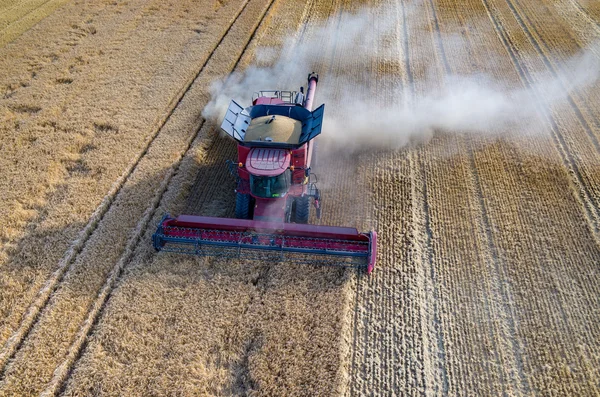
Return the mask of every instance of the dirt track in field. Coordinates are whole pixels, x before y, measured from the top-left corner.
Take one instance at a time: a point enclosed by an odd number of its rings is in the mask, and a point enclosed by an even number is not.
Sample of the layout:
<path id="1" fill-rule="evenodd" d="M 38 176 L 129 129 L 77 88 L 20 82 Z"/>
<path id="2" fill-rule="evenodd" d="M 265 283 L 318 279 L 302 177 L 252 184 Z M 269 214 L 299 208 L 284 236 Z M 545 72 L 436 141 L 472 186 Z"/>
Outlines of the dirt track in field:
<path id="1" fill-rule="evenodd" d="M 570 87 L 577 78 L 570 59 L 587 47 L 599 59 L 600 9 L 591 1 L 441 0 L 380 2 L 248 0 L 212 1 L 47 2 L 0 1 L 0 218 L 0 395 L 556 395 L 597 395 L 600 387 L 600 298 L 598 268 L 600 261 L 600 90 L 597 84 Z M 449 76 L 484 74 L 506 86 L 525 88 L 537 100 L 561 93 L 549 108 L 537 107 L 534 121 L 515 134 L 481 136 L 465 131 L 434 131 L 432 139 L 400 148 L 320 151 L 318 173 L 324 190 L 324 223 L 377 229 L 381 239 L 377 270 L 369 277 L 347 270 L 265 262 L 223 261 L 154 253 L 149 236 L 164 212 L 233 217 L 234 183 L 223 163 L 235 157 L 235 144 L 220 136 L 213 121 L 201 117 L 214 81 L 257 64 L 268 67 L 274 60 L 260 57 L 260 48 L 278 48 L 281 58 L 294 62 L 296 48 L 318 39 L 324 52 L 314 67 L 321 77 L 318 93 L 343 102 L 347 87 L 335 85 L 352 75 L 355 95 L 367 98 L 374 106 L 413 103 L 443 90 Z M 349 58 L 342 43 L 351 16 L 364 10 L 373 30 L 391 20 L 395 27 L 373 46 L 373 56 Z M 294 90 L 304 75 L 277 82 Z M 324 39 L 319 32 L 323 23 L 334 33 Z"/>

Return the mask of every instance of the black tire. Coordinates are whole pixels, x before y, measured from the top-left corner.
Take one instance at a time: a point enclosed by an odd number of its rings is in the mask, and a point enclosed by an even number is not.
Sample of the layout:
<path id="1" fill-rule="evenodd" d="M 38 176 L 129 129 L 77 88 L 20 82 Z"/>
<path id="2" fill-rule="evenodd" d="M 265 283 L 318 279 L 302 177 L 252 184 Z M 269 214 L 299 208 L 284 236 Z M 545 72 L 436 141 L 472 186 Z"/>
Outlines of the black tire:
<path id="1" fill-rule="evenodd" d="M 250 194 L 236 193 L 236 201 L 235 214 L 236 218 L 241 219 L 249 219 L 251 211 L 251 198 Z"/>
<path id="2" fill-rule="evenodd" d="M 303 196 L 295 198 L 295 223 L 304 224 L 308 223 L 310 212 L 310 196 Z"/>

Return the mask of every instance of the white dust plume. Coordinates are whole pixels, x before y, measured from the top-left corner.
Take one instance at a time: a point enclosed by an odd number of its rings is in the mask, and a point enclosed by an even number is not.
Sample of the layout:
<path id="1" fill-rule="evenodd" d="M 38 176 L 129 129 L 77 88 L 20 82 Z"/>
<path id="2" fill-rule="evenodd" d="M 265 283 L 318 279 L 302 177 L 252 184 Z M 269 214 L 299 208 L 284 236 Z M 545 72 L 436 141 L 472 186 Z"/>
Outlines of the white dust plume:
<path id="1" fill-rule="evenodd" d="M 434 37 L 427 26 L 416 26 L 419 14 L 428 12 L 417 4 L 404 11 L 385 6 L 360 10 L 356 13 L 341 13 L 321 22 L 300 29 L 303 34 L 290 35 L 280 48 L 265 48 L 258 51 L 255 65 L 222 81 L 215 82 L 211 88 L 212 99 L 203 112 L 204 117 L 220 123 L 231 98 L 244 106 L 250 105 L 252 93 L 264 89 L 296 90 L 304 83 L 308 73 L 314 71 L 320 75 L 315 104 L 325 103 L 326 115 L 321 141 L 339 145 L 361 147 L 401 147 L 415 141 L 425 141 L 435 134 L 473 134 L 509 137 L 515 135 L 548 133 L 539 114 L 564 104 L 573 91 L 584 92 L 597 83 L 600 76 L 600 61 L 589 48 L 558 65 L 552 74 L 548 69 L 527 72 L 536 79 L 526 85 L 520 82 L 514 69 L 511 83 L 497 77 L 503 75 L 496 65 L 499 57 L 509 57 L 499 41 L 496 56 L 490 56 L 490 50 L 466 39 L 461 27 L 446 27 L 445 33 L 438 34 L 440 47 L 434 43 L 429 47 L 413 48 L 419 43 L 433 43 Z M 372 72 L 381 65 L 388 65 L 391 71 Z M 540 59 L 538 54 L 519 55 L 526 62 L 528 57 Z M 455 73 L 462 65 L 472 65 L 463 73 Z M 404 23 L 413 24 L 412 29 L 405 29 Z M 444 67 L 443 54 L 449 67 Z M 592 48 L 598 50 L 597 42 Z"/>

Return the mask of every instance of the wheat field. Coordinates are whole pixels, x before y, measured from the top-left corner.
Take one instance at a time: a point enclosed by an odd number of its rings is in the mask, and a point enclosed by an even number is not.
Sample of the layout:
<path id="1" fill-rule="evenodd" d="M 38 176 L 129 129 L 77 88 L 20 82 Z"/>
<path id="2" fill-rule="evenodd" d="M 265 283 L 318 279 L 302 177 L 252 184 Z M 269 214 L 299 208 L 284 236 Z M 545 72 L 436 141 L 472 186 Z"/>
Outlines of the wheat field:
<path id="1" fill-rule="evenodd" d="M 521 395 L 584 396 L 600 394 L 600 97 L 599 71 L 600 5 L 584 0 L 328 0 L 200 0 L 162 1 L 0 0 L 0 377 L 0 396 L 204 396 Z M 355 270 L 286 263 L 187 257 L 153 251 L 150 238 L 164 213 L 234 217 L 235 183 L 224 162 L 237 156 L 235 143 L 218 132 L 219 121 L 204 111 L 214 101 L 216 82 L 257 69 L 272 71 L 273 88 L 297 89 L 308 72 L 300 61 L 306 61 L 319 75 L 316 103 L 326 102 L 326 113 L 358 123 L 325 125 L 316 168 L 325 202 L 322 223 L 377 230 L 380 239 L 377 267 L 370 277 Z M 497 93 L 509 95 L 502 111 L 485 106 Z M 461 90 L 486 93 L 465 107 Z M 300 75 L 277 73 L 282 64 L 299 65 Z M 414 109 L 409 115 L 391 109 Z"/>

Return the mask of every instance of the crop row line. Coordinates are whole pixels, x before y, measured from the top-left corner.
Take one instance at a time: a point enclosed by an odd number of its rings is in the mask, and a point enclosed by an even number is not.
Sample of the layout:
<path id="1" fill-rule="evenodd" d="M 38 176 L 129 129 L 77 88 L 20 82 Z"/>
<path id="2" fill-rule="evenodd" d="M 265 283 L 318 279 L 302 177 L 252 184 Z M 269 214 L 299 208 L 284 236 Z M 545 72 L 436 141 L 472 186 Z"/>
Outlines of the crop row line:
<path id="1" fill-rule="evenodd" d="M 248 4 L 250 0 L 246 0 L 227 28 L 221 36 L 200 68 L 173 98 L 169 104 L 167 113 L 157 121 L 157 127 L 143 149 L 125 171 L 113 185 L 107 194 L 91 216 L 89 221 L 71 245 L 55 271 L 39 291 L 34 302 L 29 306 L 18 328 L 7 341 L 0 352 L 0 380 L 3 376 L 8 362 L 16 353 L 35 324 L 41 312 L 48 303 L 52 294 L 57 288 L 66 273 L 84 248 L 89 239 L 110 208 L 115 199 L 147 153 L 152 144 L 156 139 L 183 99 L 185 95 L 191 88 L 212 57 L 216 50 Z"/>

